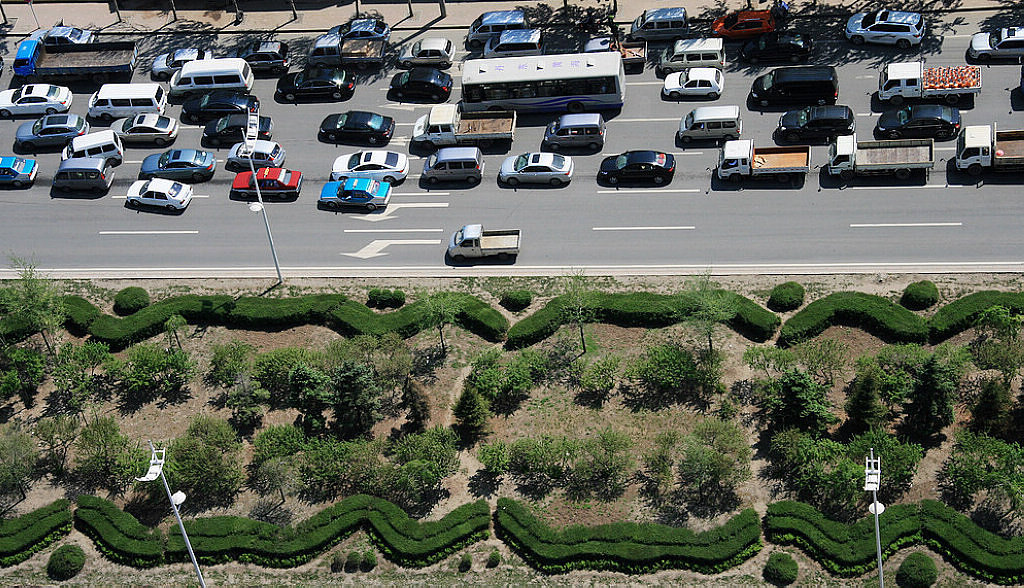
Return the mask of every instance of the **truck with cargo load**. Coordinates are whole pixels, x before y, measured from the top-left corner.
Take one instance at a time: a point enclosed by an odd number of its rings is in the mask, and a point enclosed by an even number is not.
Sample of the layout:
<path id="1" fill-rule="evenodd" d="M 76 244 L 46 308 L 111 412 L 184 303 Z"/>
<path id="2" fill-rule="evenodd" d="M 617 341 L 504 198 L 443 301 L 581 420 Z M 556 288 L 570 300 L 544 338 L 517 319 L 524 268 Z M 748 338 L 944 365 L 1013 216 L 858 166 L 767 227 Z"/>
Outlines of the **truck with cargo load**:
<path id="1" fill-rule="evenodd" d="M 966 99 L 972 98 L 982 91 L 981 66 L 962 65 L 958 66 L 926 67 L 923 61 L 916 62 L 892 63 L 887 65 L 880 75 L 878 93 L 878 99 L 898 106 L 908 99 L 941 100 L 951 105 L 957 104 Z"/>
<path id="2" fill-rule="evenodd" d="M 484 230 L 482 224 L 471 224 L 462 227 L 451 236 L 447 251 L 452 260 L 459 262 L 472 258 L 496 257 L 503 260 L 518 255 L 520 245 L 521 231 L 517 229 L 509 230 Z"/>
<path id="3" fill-rule="evenodd" d="M 909 179 L 914 170 L 923 170 L 926 175 L 934 166 L 934 139 L 906 139 L 871 141 L 857 141 L 854 136 L 838 136 L 830 148 L 827 171 L 831 176 L 839 175 L 844 181 L 860 175 L 892 175 L 901 180 Z"/>
<path id="4" fill-rule="evenodd" d="M 29 39 L 19 43 L 13 66 L 16 81 L 30 81 L 41 78 L 60 77 L 87 77 L 98 83 L 104 83 L 115 77 L 131 78 L 137 61 L 137 49 L 135 41 L 117 41 L 49 46 L 37 40 Z"/>
<path id="5" fill-rule="evenodd" d="M 620 52 L 624 69 L 632 71 L 638 69 L 642 70 L 646 63 L 647 49 L 647 42 L 643 40 L 628 41 L 620 40 L 614 36 L 604 36 L 590 39 L 585 45 L 583 53 L 608 52 Z"/>
<path id="6" fill-rule="evenodd" d="M 748 177 L 756 179 L 773 178 L 781 182 L 790 181 L 801 181 L 810 168 L 810 147 L 806 145 L 761 147 L 755 147 L 752 140 L 732 140 L 725 142 L 721 150 L 717 174 L 720 179 L 739 182 Z"/>
<path id="7" fill-rule="evenodd" d="M 411 142 L 436 146 L 475 145 L 486 148 L 497 141 L 513 141 L 517 116 L 515 111 L 497 111 L 459 112 L 457 104 L 440 104 L 432 107 L 429 113 L 419 118 L 414 124 Z"/>
<path id="8" fill-rule="evenodd" d="M 320 66 L 352 66 L 363 71 L 372 67 L 379 67 L 384 63 L 387 40 L 380 38 L 342 38 L 338 33 L 327 33 L 316 38 L 307 60 L 311 65 Z"/>
<path id="9" fill-rule="evenodd" d="M 955 167 L 973 176 L 979 176 L 986 170 L 997 172 L 1024 172 L 1024 130 L 999 130 L 994 124 L 970 126 L 965 128 L 958 139 L 955 158 Z"/>

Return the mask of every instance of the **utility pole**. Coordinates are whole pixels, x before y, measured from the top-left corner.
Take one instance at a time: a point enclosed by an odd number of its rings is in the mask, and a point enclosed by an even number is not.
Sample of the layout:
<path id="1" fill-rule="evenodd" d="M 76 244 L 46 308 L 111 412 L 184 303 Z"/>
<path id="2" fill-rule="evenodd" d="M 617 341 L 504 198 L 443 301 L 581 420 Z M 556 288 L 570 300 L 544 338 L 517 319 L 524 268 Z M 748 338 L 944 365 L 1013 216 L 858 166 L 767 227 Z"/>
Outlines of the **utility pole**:
<path id="1" fill-rule="evenodd" d="M 877 561 L 879 588 L 884 588 L 882 553 L 880 539 L 879 516 L 885 509 L 884 505 L 877 501 L 877 491 L 880 486 L 880 458 L 875 458 L 873 451 L 873 447 L 870 450 L 870 456 L 865 458 L 865 479 L 864 490 L 872 492 L 872 503 L 869 507 L 869 512 L 874 515 Z"/>

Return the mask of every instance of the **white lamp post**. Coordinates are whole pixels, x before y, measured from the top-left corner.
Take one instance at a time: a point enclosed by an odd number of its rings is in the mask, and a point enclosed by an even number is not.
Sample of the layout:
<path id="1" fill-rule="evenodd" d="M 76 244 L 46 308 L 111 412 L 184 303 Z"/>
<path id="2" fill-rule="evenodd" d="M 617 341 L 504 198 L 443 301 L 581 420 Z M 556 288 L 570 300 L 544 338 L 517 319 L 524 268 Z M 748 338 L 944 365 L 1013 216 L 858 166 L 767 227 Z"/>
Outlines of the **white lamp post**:
<path id="1" fill-rule="evenodd" d="M 884 505 L 877 501 L 877 492 L 880 486 L 880 458 L 876 458 L 873 453 L 873 447 L 870 450 L 870 456 L 865 458 L 865 479 L 864 490 L 872 492 L 872 503 L 869 507 L 869 510 L 874 516 L 878 573 L 880 588 L 884 588 L 884 583 L 882 567 L 882 554 L 880 541 L 879 520 L 879 516 L 885 509 Z"/>
<path id="2" fill-rule="evenodd" d="M 259 131 L 259 109 L 257 105 L 248 112 L 247 126 L 244 143 L 248 152 L 250 168 L 258 202 L 249 205 L 250 210 L 257 213 L 261 212 L 264 220 L 269 243 L 278 279 L 278 284 L 284 283 L 273 239 L 265 205 L 262 196 L 253 160 L 253 156 Z"/>
<path id="3" fill-rule="evenodd" d="M 141 482 L 154 481 L 157 477 L 161 479 L 176 518 L 189 555 L 194 567 L 201 588 L 206 588 L 205 582 L 183 524 L 178 508 L 186 499 L 185 493 L 178 491 L 172 494 L 162 470 L 165 460 L 165 449 L 156 450 L 150 440 L 151 456 L 150 466 L 145 476 L 135 479 Z"/>

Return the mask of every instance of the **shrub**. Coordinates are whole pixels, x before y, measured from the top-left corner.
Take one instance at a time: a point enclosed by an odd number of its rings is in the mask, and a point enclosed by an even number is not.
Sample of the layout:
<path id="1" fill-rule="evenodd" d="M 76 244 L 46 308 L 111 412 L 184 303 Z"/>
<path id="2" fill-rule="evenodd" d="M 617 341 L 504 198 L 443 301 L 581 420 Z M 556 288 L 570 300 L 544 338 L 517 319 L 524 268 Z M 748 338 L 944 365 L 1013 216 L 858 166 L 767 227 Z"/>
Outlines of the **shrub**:
<path id="1" fill-rule="evenodd" d="M 163 536 L 159 529 L 149 529 L 144 526 L 133 516 L 120 510 L 111 502 L 94 496 L 80 495 L 77 500 L 77 507 L 74 514 L 74 527 L 93 540 L 98 550 L 107 558 L 117 563 L 139 568 L 152 567 L 163 563 Z"/>
<path id="2" fill-rule="evenodd" d="M 458 568 L 460 572 L 465 573 L 470 571 L 472 567 L 472 558 L 471 554 L 467 552 L 462 554 L 459 561 Z"/>
<path id="3" fill-rule="evenodd" d="M 1024 293 L 991 291 L 983 291 L 970 294 L 952 302 L 938 309 L 929 321 L 930 339 L 932 343 L 939 343 L 973 326 L 979 315 L 993 306 L 1001 306 L 1018 315 L 1024 313 Z"/>
<path id="4" fill-rule="evenodd" d="M 92 321 L 102 313 L 97 307 L 90 302 L 79 296 L 69 295 L 64 297 L 64 304 L 66 316 L 66 320 L 65 325 L 71 333 L 80 336 L 87 334 Z"/>
<path id="5" fill-rule="evenodd" d="M 909 284 L 905 289 L 901 297 L 900 304 L 905 307 L 912 310 L 923 310 L 929 308 L 938 302 L 939 298 L 939 293 L 938 289 L 934 283 L 928 280 L 924 280 Z"/>
<path id="6" fill-rule="evenodd" d="M 486 563 L 487 568 L 494 568 L 500 565 L 502 559 L 500 553 L 496 548 L 489 553 Z"/>
<path id="7" fill-rule="evenodd" d="M 896 584 L 902 588 L 928 588 L 934 584 L 937 579 L 938 573 L 936 566 L 932 558 L 922 552 L 917 552 L 909 554 L 900 565 L 896 575 Z"/>
<path id="8" fill-rule="evenodd" d="M 928 337 L 928 328 L 924 319 L 882 297 L 856 292 L 836 292 L 809 304 L 789 319 L 782 327 L 778 341 L 781 346 L 790 346 L 818 335 L 830 326 L 841 325 L 860 328 L 888 342 L 925 343 Z"/>
<path id="9" fill-rule="evenodd" d="M 793 281 L 789 281 L 776 285 L 772 290 L 767 305 L 769 309 L 778 312 L 784 312 L 794 310 L 803 305 L 805 298 L 805 288 L 800 284 Z"/>
<path id="10" fill-rule="evenodd" d="M 0 521 L 0 567 L 8 567 L 20 563 L 69 533 L 71 529 L 72 514 L 67 500 L 61 499 L 21 516 Z"/>
<path id="11" fill-rule="evenodd" d="M 253 441 L 254 450 L 253 463 L 257 465 L 265 461 L 272 459 L 293 456 L 301 450 L 305 441 L 305 436 L 300 429 L 290 424 L 272 425 L 264 429 L 257 434 Z"/>
<path id="12" fill-rule="evenodd" d="M 330 563 L 330 568 L 333 573 L 339 573 L 345 570 L 346 562 L 346 558 L 345 554 L 340 552 L 336 552 L 332 557 Z"/>
<path id="13" fill-rule="evenodd" d="M 122 289 L 115 295 L 113 307 L 114 312 L 120 316 L 124 316 L 133 314 L 149 306 L 151 302 L 148 292 L 144 288 L 131 286 Z"/>
<path id="14" fill-rule="evenodd" d="M 401 290 L 397 289 L 393 290 L 374 288 L 369 291 L 367 306 L 374 308 L 398 308 L 404 305 L 406 301 L 405 293 Z"/>
<path id="15" fill-rule="evenodd" d="M 375 552 L 372 550 L 367 550 L 363 553 L 360 567 L 362 571 L 366 572 L 371 571 L 377 566 L 377 560 Z"/>
<path id="16" fill-rule="evenodd" d="M 351 573 L 358 571 L 360 562 L 360 555 L 358 551 L 353 550 L 349 552 L 345 561 L 345 571 Z"/>
<path id="17" fill-rule="evenodd" d="M 533 300 L 533 295 L 531 291 L 527 290 L 515 290 L 502 293 L 499 302 L 501 306 L 512 312 L 519 312 L 529 307 Z"/>
<path id="18" fill-rule="evenodd" d="M 213 345 L 210 369 L 206 376 L 210 381 L 224 387 L 234 386 L 238 382 L 241 376 L 245 375 L 252 369 L 253 355 L 255 351 L 255 347 L 248 343 L 238 340 L 233 340 L 227 343 Z"/>
<path id="19" fill-rule="evenodd" d="M 77 545 L 63 545 L 52 553 L 47 564 L 47 574 L 49 578 L 58 581 L 63 581 L 72 578 L 78 574 L 84 566 L 85 560 L 85 555 L 83 550 Z"/>
<path id="20" fill-rule="evenodd" d="M 788 553 L 778 552 L 774 552 L 770 555 L 763 571 L 763 575 L 766 581 L 781 586 L 785 586 L 795 582 L 798 575 L 798 564 Z"/>

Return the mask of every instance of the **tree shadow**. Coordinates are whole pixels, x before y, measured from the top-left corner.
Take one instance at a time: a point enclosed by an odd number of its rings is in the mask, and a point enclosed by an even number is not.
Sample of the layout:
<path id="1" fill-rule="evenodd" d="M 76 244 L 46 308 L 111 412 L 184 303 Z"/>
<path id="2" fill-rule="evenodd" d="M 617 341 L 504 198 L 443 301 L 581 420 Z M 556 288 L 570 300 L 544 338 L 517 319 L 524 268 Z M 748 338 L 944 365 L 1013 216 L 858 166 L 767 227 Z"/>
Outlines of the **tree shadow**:
<path id="1" fill-rule="evenodd" d="M 283 527 L 288 525 L 294 520 L 294 513 L 291 509 L 285 508 L 280 500 L 264 497 L 260 497 L 249 511 L 249 518 L 256 520 Z"/>
<path id="2" fill-rule="evenodd" d="M 169 515 L 173 514 L 168 503 L 163 495 L 159 495 L 155 492 L 147 492 L 135 493 L 125 504 L 123 510 L 127 513 L 132 515 L 143 525 L 151 528 L 155 527 L 165 518 Z"/>
<path id="3" fill-rule="evenodd" d="M 446 350 L 442 349 L 440 345 L 434 345 L 425 349 L 421 349 L 413 350 L 413 364 L 411 372 L 412 377 L 426 384 L 431 384 L 437 382 L 436 369 L 442 367 L 447 356 Z"/>
<path id="4" fill-rule="evenodd" d="M 479 498 L 490 498 L 494 497 L 501 484 L 501 476 L 493 473 L 485 469 L 482 469 L 469 478 L 468 489 L 473 496 Z"/>

